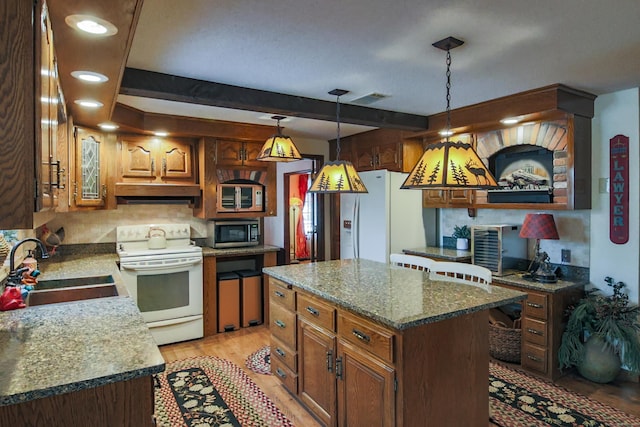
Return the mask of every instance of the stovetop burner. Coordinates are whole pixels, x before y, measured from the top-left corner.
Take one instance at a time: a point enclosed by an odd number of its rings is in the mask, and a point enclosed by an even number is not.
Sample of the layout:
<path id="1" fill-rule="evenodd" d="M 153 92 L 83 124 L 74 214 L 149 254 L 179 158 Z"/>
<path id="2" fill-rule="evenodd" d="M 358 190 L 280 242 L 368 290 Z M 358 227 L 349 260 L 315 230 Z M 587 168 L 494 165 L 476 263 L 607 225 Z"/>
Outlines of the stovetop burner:
<path id="1" fill-rule="evenodd" d="M 121 258 L 135 256 L 161 256 L 173 254 L 202 254 L 202 248 L 198 247 L 190 238 L 190 224 L 178 223 L 176 224 L 153 224 L 122 226 L 117 227 L 116 247 L 116 251 Z M 150 248 L 149 241 L 151 228 L 163 230 L 164 245 L 163 243 L 160 248 Z M 157 240 L 153 246 L 158 247 Z"/>

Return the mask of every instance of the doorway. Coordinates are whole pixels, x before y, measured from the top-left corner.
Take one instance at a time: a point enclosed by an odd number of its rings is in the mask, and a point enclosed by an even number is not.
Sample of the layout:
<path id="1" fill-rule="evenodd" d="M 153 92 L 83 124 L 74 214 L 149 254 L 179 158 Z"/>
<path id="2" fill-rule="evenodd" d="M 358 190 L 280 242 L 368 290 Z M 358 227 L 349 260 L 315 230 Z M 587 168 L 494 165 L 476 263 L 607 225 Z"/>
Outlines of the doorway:
<path id="1" fill-rule="evenodd" d="M 324 198 L 314 193 L 309 193 L 308 190 L 317 172 L 322 165 L 323 156 L 302 154 L 304 158 L 312 161 L 312 168 L 284 174 L 284 230 L 285 264 L 321 261 L 325 260 L 324 217 Z"/>

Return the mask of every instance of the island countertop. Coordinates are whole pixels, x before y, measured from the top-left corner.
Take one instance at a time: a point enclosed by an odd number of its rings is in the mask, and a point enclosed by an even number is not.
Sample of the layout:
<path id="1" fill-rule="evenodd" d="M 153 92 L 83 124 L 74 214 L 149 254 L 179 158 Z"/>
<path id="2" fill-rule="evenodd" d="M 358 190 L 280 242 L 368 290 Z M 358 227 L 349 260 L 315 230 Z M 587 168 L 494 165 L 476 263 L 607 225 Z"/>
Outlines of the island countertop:
<path id="1" fill-rule="evenodd" d="M 429 275 L 419 271 L 378 262 L 361 259 L 341 260 L 262 268 L 264 273 L 337 304 L 342 307 L 398 330 L 402 330 L 424 324 L 431 323 L 519 301 L 526 298 L 526 293 L 496 286 L 476 286 L 429 279 Z"/>
<path id="2" fill-rule="evenodd" d="M 164 370 L 165 362 L 134 301 L 127 294 L 119 296 L 30 307 L 0 313 L 0 406 L 8 405 L 150 375 Z M 87 276 L 101 274 L 112 274 L 120 286 L 115 255 L 91 255 L 54 259 L 41 264 L 42 279 L 54 279 L 62 277 Z"/>

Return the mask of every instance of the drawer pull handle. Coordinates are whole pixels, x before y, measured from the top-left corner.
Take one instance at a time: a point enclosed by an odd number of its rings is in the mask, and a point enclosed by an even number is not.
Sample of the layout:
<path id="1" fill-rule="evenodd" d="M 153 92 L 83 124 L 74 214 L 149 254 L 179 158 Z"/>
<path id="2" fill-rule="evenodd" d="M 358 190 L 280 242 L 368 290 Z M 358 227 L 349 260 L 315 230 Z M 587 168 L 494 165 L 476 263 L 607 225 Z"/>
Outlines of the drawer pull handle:
<path id="1" fill-rule="evenodd" d="M 542 359 L 539 358 L 535 356 L 529 354 L 528 353 L 527 358 L 536 362 L 542 362 Z"/>
<path id="2" fill-rule="evenodd" d="M 283 321 L 279 320 L 275 320 L 275 322 L 274 322 L 277 326 L 281 328 L 285 328 L 286 326 L 286 325 Z"/>
<path id="3" fill-rule="evenodd" d="M 309 305 L 306 309 L 306 311 L 313 315 L 317 317 L 320 314 L 319 311 L 310 306 Z"/>
<path id="4" fill-rule="evenodd" d="M 357 338 L 367 343 L 371 342 L 370 341 L 370 337 L 364 333 L 356 329 L 353 329 L 352 332 Z"/>
<path id="5" fill-rule="evenodd" d="M 544 335 L 542 331 L 537 330 L 530 328 L 529 328 L 526 330 L 530 333 L 541 336 Z"/>
<path id="6" fill-rule="evenodd" d="M 276 370 L 276 374 L 280 377 L 284 379 L 287 375 L 286 374 L 281 368 L 277 368 Z"/>
<path id="7" fill-rule="evenodd" d="M 286 353 L 281 349 L 280 348 L 276 348 L 275 351 L 279 356 L 284 357 L 285 357 Z"/>
<path id="8" fill-rule="evenodd" d="M 536 308 L 543 308 L 543 305 L 535 303 L 529 302 L 527 302 L 527 304 L 529 307 Z"/>
<path id="9" fill-rule="evenodd" d="M 328 350 L 326 355 L 327 369 L 328 372 L 332 372 L 333 370 L 333 352 L 332 350 Z"/>
<path id="10" fill-rule="evenodd" d="M 342 358 L 340 357 L 339 356 L 336 360 L 336 378 L 338 379 L 342 379 L 342 374 L 343 376 L 342 369 Z"/>
<path id="11" fill-rule="evenodd" d="M 279 291 L 274 291 L 274 294 L 278 297 L 283 298 L 285 297 L 284 293 L 283 293 Z"/>

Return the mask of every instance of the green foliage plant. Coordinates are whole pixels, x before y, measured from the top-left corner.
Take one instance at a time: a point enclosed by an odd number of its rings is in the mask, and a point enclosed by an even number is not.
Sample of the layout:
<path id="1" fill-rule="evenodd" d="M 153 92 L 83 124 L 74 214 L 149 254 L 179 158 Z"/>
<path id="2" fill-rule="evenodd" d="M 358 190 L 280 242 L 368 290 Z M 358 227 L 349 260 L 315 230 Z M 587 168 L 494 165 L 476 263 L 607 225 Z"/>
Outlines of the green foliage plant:
<path id="1" fill-rule="evenodd" d="M 616 282 L 610 277 L 605 277 L 605 283 L 614 290 L 611 296 L 604 296 L 598 288 L 586 291 L 585 296 L 576 304 L 568 309 L 569 316 L 567 325 L 562 337 L 562 341 L 558 353 L 560 369 L 567 369 L 581 364 L 584 354 L 584 344 L 589 336 L 598 335 L 604 340 L 605 345 L 613 349 L 620 357 L 622 365 L 634 373 L 640 373 L 640 323 L 638 317 L 640 307 L 635 304 L 630 304 L 628 295 L 622 290 L 626 286 L 624 282 Z"/>
<path id="2" fill-rule="evenodd" d="M 454 226 L 454 231 L 452 235 L 453 238 L 464 238 L 469 239 L 471 236 L 471 232 L 469 227 L 465 225 L 461 226 Z"/>

